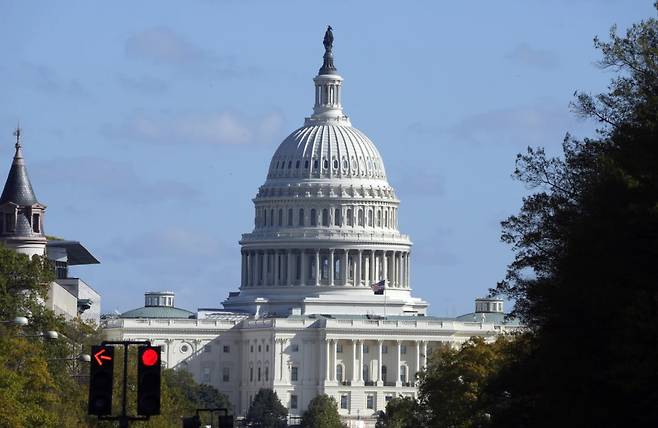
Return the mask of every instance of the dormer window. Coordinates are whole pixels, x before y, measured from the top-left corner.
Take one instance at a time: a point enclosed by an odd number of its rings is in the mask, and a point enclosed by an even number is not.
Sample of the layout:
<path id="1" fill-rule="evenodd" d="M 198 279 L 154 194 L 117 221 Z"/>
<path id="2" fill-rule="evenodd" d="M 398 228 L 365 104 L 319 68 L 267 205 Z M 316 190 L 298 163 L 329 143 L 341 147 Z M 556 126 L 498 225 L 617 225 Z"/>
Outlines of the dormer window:
<path id="1" fill-rule="evenodd" d="M 40 214 L 36 214 L 36 213 L 32 215 L 32 228 L 34 233 L 41 233 L 40 222 Z"/>

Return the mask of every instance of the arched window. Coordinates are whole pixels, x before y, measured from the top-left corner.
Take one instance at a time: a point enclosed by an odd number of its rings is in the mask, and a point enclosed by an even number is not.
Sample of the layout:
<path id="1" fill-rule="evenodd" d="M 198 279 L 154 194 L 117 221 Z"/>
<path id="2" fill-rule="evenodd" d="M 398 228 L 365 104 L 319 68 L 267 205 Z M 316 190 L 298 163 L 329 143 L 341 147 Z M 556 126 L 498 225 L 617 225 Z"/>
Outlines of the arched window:
<path id="1" fill-rule="evenodd" d="M 381 227 L 381 211 L 379 210 L 377 210 L 377 227 Z"/>
<path id="2" fill-rule="evenodd" d="M 334 218 L 334 222 L 335 226 L 340 226 L 340 209 L 335 209 Z"/>
<path id="3" fill-rule="evenodd" d="M 381 371 L 382 380 L 383 382 L 387 382 L 387 367 L 386 365 L 382 365 L 381 369 L 382 373 Z"/>
<path id="4" fill-rule="evenodd" d="M 324 169 L 328 169 L 329 167 L 329 161 L 326 159 L 324 159 L 323 164 Z"/>
<path id="5" fill-rule="evenodd" d="M 322 225 L 325 226 L 329 226 L 329 214 L 328 209 L 323 209 L 322 214 Z"/>
<path id="6" fill-rule="evenodd" d="M 253 382 L 254 378 L 254 373 L 253 366 L 251 366 L 250 369 L 250 382 Z"/>
<path id="7" fill-rule="evenodd" d="M 339 164 L 338 160 L 334 159 L 333 162 L 333 167 L 334 169 L 338 169 L 339 168 Z"/>
<path id="8" fill-rule="evenodd" d="M 278 211 L 278 226 L 282 226 L 283 224 L 283 211 L 284 210 L 280 209 Z"/>
<path id="9" fill-rule="evenodd" d="M 319 163 L 317 159 L 314 159 L 313 164 L 313 169 L 317 170 L 319 165 Z"/>
<path id="10" fill-rule="evenodd" d="M 265 381 L 269 381 L 269 366 L 265 366 Z"/>
<path id="11" fill-rule="evenodd" d="M 299 217 L 298 222 L 299 226 L 304 226 L 304 209 L 299 209 Z"/>
<path id="12" fill-rule="evenodd" d="M 270 226 L 273 226 L 274 224 L 274 218 L 275 214 L 274 213 L 274 209 L 271 209 L 270 212 Z"/>
<path id="13" fill-rule="evenodd" d="M 296 169 L 299 169 L 300 165 L 300 161 L 298 159 L 296 162 Z"/>
<path id="14" fill-rule="evenodd" d="M 362 209 L 359 209 L 358 212 L 358 225 L 360 226 L 364 226 L 364 214 Z"/>
<path id="15" fill-rule="evenodd" d="M 364 364 L 362 370 L 362 375 L 364 382 L 369 382 L 370 380 L 369 372 L 369 368 L 367 364 Z"/>
<path id="16" fill-rule="evenodd" d="M 367 222 L 369 227 L 372 227 L 373 225 L 373 213 L 372 209 L 369 209 L 368 211 L 367 218 Z"/>
<path id="17" fill-rule="evenodd" d="M 388 228 L 388 212 L 386 209 L 384 212 L 384 227 Z"/>
<path id="18" fill-rule="evenodd" d="M 313 226 L 317 226 L 317 216 L 316 209 L 311 209 L 310 216 L 310 225 Z"/>
<path id="19" fill-rule="evenodd" d="M 288 164 L 288 169 L 291 169 L 292 165 L 292 161 L 289 161 Z"/>
<path id="20" fill-rule="evenodd" d="M 347 212 L 347 225 L 349 226 L 353 226 L 353 220 L 352 213 L 352 209 L 348 209 Z"/>
<path id="21" fill-rule="evenodd" d="M 267 226 L 267 209 L 264 209 L 263 212 L 263 222 L 262 226 Z"/>
<path id="22" fill-rule="evenodd" d="M 293 209 L 291 208 L 288 209 L 288 214 L 287 225 L 289 226 L 293 226 Z"/>
<path id="23" fill-rule="evenodd" d="M 309 162 L 307 159 L 305 162 L 305 169 L 308 169 L 309 167 Z"/>
<path id="24" fill-rule="evenodd" d="M 343 380 L 343 365 L 341 364 L 337 364 L 336 367 L 336 378 L 338 382 L 342 382 Z"/>
<path id="25" fill-rule="evenodd" d="M 401 365 L 400 368 L 400 382 L 405 383 L 407 382 L 407 368 L 405 365 Z"/>
<path id="26" fill-rule="evenodd" d="M 261 382 L 261 367 L 258 367 L 257 372 L 257 381 Z"/>

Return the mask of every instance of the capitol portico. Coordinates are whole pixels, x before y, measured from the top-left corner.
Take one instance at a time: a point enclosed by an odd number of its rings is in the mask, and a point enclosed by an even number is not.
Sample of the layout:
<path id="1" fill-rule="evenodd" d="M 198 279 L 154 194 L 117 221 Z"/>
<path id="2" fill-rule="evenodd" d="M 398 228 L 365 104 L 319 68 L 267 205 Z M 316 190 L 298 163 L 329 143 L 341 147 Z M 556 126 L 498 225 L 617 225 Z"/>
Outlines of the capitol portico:
<path id="1" fill-rule="evenodd" d="M 273 388 L 292 416 L 300 416 L 314 397 L 323 393 L 334 397 L 339 405 L 339 412 L 349 426 L 374 426 L 376 411 L 384 410 L 387 400 L 398 395 L 416 395 L 416 374 L 422 370 L 432 350 L 447 344 L 459 344 L 474 336 L 489 338 L 520 326 L 504 317 L 501 300 L 477 299 L 475 312 L 456 318 L 427 316 L 428 303 L 411 294 L 411 239 L 398 230 L 398 211 L 400 203 L 386 175 L 383 159 L 370 138 L 354 127 L 343 110 L 343 81 L 334 64 L 332 29 L 325 34 L 323 63 L 314 80 L 314 107 L 311 116 L 279 145 L 271 160 L 265 182 L 254 197 L 254 229 L 241 237 L 241 280 L 239 291 L 229 293 L 221 309 L 199 309 L 195 314 L 175 307 L 173 293 L 147 293 L 145 306 L 106 322 L 106 333 L 110 339 L 148 339 L 162 347 L 166 366 L 190 370 L 198 381 L 210 384 L 229 396 L 237 415 L 244 415 L 259 388 Z"/>

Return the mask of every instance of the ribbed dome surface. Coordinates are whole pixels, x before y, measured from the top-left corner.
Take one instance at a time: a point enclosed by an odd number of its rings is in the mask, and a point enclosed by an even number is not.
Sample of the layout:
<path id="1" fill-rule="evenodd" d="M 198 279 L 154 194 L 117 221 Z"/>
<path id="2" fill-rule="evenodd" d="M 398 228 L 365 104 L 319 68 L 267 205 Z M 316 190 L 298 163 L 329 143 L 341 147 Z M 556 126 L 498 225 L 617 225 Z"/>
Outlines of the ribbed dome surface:
<path id="1" fill-rule="evenodd" d="M 274 154 L 269 168 L 268 179 L 273 179 L 289 177 L 302 178 L 367 178 L 381 180 L 386 180 L 385 169 L 380 155 L 374 144 L 364 133 L 349 125 L 320 124 L 301 127 L 293 132 L 283 141 Z"/>

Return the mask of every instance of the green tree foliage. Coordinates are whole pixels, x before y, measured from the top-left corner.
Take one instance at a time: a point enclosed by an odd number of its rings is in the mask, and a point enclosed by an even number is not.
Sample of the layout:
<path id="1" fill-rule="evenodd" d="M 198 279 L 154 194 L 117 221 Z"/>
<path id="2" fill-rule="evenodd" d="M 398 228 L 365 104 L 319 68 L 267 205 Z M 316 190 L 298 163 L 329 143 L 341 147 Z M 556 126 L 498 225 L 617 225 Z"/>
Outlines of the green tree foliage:
<path id="1" fill-rule="evenodd" d="M 595 45 L 602 53 L 601 67 L 617 72 L 606 93 L 597 95 L 578 94 L 574 107 L 579 114 L 599 121 L 601 126 L 596 139 L 575 140 L 568 135 L 563 144 L 564 158 L 548 158 L 542 149 L 532 149 L 517 158 L 516 177 L 536 192 L 524 199 L 520 213 L 503 222 L 503 240 L 511 244 L 517 254 L 505 278 L 493 291 L 516 300 L 514 313 L 524 321 L 530 330 L 519 358 L 502 369 L 495 385 L 509 394 L 511 400 L 499 402 L 491 422 L 498 426 L 658 426 L 658 368 L 658 84 L 658 20 L 652 18 L 631 26 L 623 36 L 613 26 L 607 43 L 595 38 Z"/>
<path id="2" fill-rule="evenodd" d="M 336 400 L 332 397 L 325 394 L 321 394 L 312 399 L 307 409 L 304 413 L 302 419 L 302 427 L 307 428 L 341 428 L 345 425 L 341 423 Z"/>
<path id="3" fill-rule="evenodd" d="M 260 389 L 253 401 L 249 409 L 246 417 L 246 421 L 250 426 L 266 428 L 285 428 L 287 425 L 286 421 L 288 413 L 287 409 L 282 405 L 275 391 L 268 389 Z"/>
<path id="4" fill-rule="evenodd" d="M 379 412 L 376 428 L 414 428 L 423 426 L 427 426 L 422 415 L 425 413 L 419 402 L 413 398 L 399 396 L 388 401 L 384 412 Z"/>

